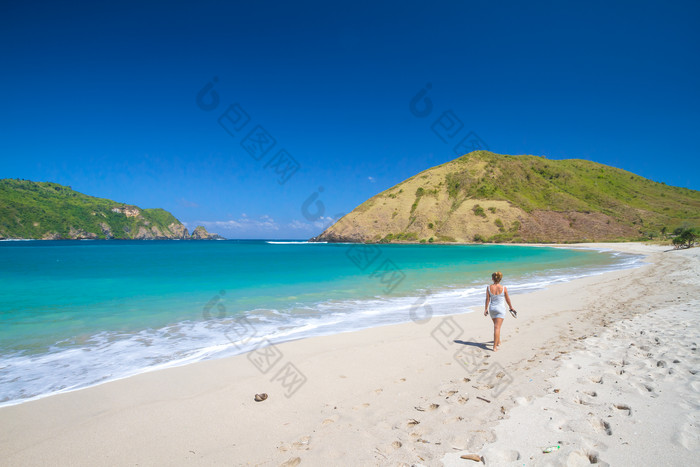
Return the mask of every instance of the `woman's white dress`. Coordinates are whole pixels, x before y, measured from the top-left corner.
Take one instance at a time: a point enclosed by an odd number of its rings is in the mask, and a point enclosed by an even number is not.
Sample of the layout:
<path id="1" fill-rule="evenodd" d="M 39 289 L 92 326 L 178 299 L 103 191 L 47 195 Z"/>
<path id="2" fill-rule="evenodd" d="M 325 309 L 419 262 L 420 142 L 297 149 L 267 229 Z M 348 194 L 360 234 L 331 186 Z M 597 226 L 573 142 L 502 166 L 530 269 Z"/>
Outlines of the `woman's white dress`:
<path id="1" fill-rule="evenodd" d="M 490 290 L 490 286 L 487 286 L 487 293 L 490 298 L 489 309 L 489 313 L 491 318 L 505 318 L 507 309 L 505 299 L 505 286 L 500 294 L 491 294 Z"/>

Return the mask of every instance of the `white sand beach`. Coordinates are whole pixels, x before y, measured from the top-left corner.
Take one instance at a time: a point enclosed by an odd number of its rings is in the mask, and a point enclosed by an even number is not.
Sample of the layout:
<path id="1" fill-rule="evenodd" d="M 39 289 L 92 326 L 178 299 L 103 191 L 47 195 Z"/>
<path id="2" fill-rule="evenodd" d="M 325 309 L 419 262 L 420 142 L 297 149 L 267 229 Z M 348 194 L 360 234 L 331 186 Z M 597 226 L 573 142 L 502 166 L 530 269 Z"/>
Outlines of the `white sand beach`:
<path id="1" fill-rule="evenodd" d="M 700 454 L 700 324 L 700 249 L 669 251 L 668 247 L 628 243 L 594 246 L 647 255 L 647 266 L 583 278 L 511 298 L 520 315 L 504 320 L 501 350 L 491 352 L 492 324 L 477 307 L 475 312 L 274 345 L 266 355 L 247 354 L 158 371 L 0 409 L 0 466 L 49 465 L 430 465 L 609 465 L 692 465 Z M 255 393 L 269 394 L 266 401 L 254 402 Z M 542 453 L 548 446 L 560 446 L 552 453 Z M 478 461 L 459 458 L 473 453 Z"/>

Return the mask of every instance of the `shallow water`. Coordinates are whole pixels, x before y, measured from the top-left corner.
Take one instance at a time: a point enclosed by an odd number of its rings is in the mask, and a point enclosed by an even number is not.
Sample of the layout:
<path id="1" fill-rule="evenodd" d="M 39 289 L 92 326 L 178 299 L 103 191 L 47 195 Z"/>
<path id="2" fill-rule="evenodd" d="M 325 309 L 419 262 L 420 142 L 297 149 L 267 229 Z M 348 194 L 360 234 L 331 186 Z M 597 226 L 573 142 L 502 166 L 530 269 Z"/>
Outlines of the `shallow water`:
<path id="1" fill-rule="evenodd" d="M 311 244 L 303 242 L 231 241 L 32 241 L 28 242 L 0 242 L 0 404 L 5 405 L 61 391 L 92 385 L 161 367 L 244 352 L 257 345 L 409 321 L 412 308 L 427 301 L 434 315 L 460 313 L 483 301 L 483 289 L 494 269 L 504 271 L 504 282 L 513 294 L 577 277 L 637 264 L 639 257 L 591 250 L 497 245 L 387 245 Z"/>

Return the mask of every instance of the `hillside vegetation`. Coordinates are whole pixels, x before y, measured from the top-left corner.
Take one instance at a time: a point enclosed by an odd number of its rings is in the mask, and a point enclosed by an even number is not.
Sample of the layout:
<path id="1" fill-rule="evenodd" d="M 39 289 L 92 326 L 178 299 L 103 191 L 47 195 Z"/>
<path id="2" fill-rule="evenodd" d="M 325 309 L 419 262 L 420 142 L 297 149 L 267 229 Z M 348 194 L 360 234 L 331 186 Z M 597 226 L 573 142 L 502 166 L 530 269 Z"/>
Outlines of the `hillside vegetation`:
<path id="1" fill-rule="evenodd" d="M 700 192 L 654 182 L 626 171 L 586 160 L 549 160 L 543 157 L 500 155 L 485 151 L 476 151 L 449 162 L 422 172 L 369 199 L 313 240 L 320 241 L 383 242 L 565 242 L 627 240 L 658 235 L 682 225 L 700 225 Z"/>
<path id="2" fill-rule="evenodd" d="M 184 225 L 170 213 L 162 209 L 144 209 L 106 199 L 93 197 L 74 191 L 69 187 L 49 182 L 34 182 L 26 180 L 2 179 L 0 183 L 0 238 L 51 239 L 186 239 L 190 237 Z"/>

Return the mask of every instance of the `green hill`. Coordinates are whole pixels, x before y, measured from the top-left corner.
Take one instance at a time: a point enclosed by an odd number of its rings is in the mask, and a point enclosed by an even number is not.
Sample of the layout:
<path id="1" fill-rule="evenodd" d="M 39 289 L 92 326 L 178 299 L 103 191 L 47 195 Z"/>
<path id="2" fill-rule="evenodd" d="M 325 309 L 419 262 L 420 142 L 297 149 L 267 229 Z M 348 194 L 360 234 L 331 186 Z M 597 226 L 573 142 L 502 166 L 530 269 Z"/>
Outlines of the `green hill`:
<path id="1" fill-rule="evenodd" d="M 502 242 L 566 242 L 628 240 L 646 237 L 684 225 L 700 225 L 700 192 L 654 182 L 626 171 L 586 160 L 549 160 L 543 157 L 500 155 L 485 151 L 476 151 L 422 172 L 369 199 L 313 240 L 318 241 L 387 242 L 468 242 L 479 241 Z"/>
<path id="2" fill-rule="evenodd" d="M 106 199 L 93 197 L 77 192 L 66 186 L 48 182 L 37 182 L 13 179 L 1 179 L 0 184 L 0 238 L 53 239 L 186 239 L 190 237 L 184 225 L 170 213 L 162 209 L 144 209 Z"/>

